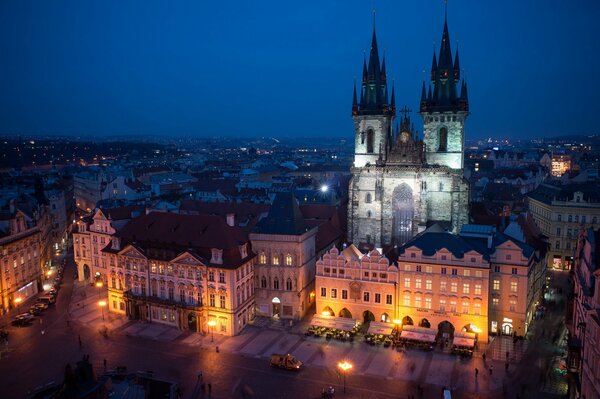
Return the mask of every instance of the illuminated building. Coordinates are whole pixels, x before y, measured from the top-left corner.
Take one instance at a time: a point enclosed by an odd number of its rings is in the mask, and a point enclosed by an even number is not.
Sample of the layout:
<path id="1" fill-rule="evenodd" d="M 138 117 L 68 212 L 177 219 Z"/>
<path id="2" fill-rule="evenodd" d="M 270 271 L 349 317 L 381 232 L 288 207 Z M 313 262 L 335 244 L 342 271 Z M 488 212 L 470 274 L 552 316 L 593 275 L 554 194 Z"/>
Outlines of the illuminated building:
<path id="1" fill-rule="evenodd" d="M 373 321 L 391 322 L 395 320 L 401 321 L 402 325 L 416 325 L 433 329 L 442 337 L 449 337 L 456 331 L 465 331 L 478 333 L 479 342 L 487 342 L 489 333 L 523 336 L 528 328 L 527 306 L 528 273 L 535 260 L 533 248 L 524 243 L 497 232 L 492 226 L 465 225 L 459 235 L 444 231 L 439 225 L 434 225 L 396 250 L 390 249 L 385 256 L 377 249 L 363 255 L 353 244 L 340 252 L 334 248 L 317 263 L 316 293 L 317 297 L 317 314 L 355 319 L 362 322 Z"/>
<path id="2" fill-rule="evenodd" d="M 600 227 L 600 188 L 593 184 L 579 184 L 557 185 L 541 184 L 537 189 L 527 195 L 528 207 L 533 218 L 543 234 L 548 237 L 549 245 L 548 268 L 570 270 L 573 262 L 573 254 L 575 249 L 579 229 L 584 226 Z"/>
<path id="3" fill-rule="evenodd" d="M 567 155 L 561 154 L 556 154 L 552 156 L 551 171 L 552 176 L 559 177 L 571 170 L 571 157 Z"/>

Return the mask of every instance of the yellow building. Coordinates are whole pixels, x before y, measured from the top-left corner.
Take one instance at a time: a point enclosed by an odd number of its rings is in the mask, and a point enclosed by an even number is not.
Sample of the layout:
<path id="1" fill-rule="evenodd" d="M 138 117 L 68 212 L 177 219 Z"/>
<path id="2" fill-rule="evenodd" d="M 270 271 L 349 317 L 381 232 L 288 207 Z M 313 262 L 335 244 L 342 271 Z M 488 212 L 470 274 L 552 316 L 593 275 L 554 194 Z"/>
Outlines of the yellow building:
<path id="1" fill-rule="evenodd" d="M 557 186 L 546 184 L 541 185 L 527 196 L 528 207 L 535 222 L 543 234 L 547 236 L 549 242 L 548 267 L 553 269 L 570 270 L 573 264 L 573 256 L 577 243 L 578 232 L 580 228 L 592 227 L 596 229 L 600 227 L 600 189 L 597 184 L 577 183 Z"/>
<path id="2" fill-rule="evenodd" d="M 560 154 L 556 154 L 552 156 L 551 171 L 552 176 L 559 177 L 571 170 L 571 157 L 568 155 Z"/>
<path id="3" fill-rule="evenodd" d="M 526 244 L 499 233 L 492 226 L 464 225 L 459 236 L 445 231 L 438 226 L 433 226 L 404 245 L 387 253 L 393 262 L 376 250 L 363 255 L 353 244 L 341 252 L 334 248 L 317 263 L 316 285 L 318 314 L 356 319 L 362 322 L 377 321 L 392 322 L 434 329 L 439 339 L 451 340 L 456 331 L 477 333 L 479 342 L 487 342 L 489 333 L 524 335 L 527 329 L 526 318 L 528 281 L 527 272 L 533 261 L 533 249 Z"/>

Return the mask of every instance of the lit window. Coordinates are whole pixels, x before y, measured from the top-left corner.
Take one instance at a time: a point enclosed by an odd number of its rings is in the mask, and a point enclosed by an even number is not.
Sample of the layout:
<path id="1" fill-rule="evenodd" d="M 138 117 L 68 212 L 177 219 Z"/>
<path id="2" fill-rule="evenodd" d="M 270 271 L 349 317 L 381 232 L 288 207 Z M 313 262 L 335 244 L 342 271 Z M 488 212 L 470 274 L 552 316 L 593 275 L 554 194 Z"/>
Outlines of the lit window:
<path id="1" fill-rule="evenodd" d="M 421 296 L 415 296 L 414 305 L 417 308 L 421 308 Z"/>
<path id="2" fill-rule="evenodd" d="M 275 265 L 279 265 L 279 256 L 277 255 L 273 255 L 272 258 L 272 264 Z"/>
<path id="3" fill-rule="evenodd" d="M 446 300 L 444 299 L 440 299 L 439 302 L 439 311 L 444 312 L 445 312 L 446 308 L 445 309 L 446 304 Z"/>
<path id="4" fill-rule="evenodd" d="M 432 280 L 426 280 L 426 290 L 431 291 L 432 289 Z"/>
<path id="5" fill-rule="evenodd" d="M 464 283 L 463 286 L 463 293 L 465 294 L 469 294 L 470 292 L 470 284 L 466 283 Z"/>
<path id="6" fill-rule="evenodd" d="M 492 305 L 495 309 L 496 308 L 499 306 L 499 298 L 493 298 L 492 301 Z"/>
<path id="7" fill-rule="evenodd" d="M 457 304 L 456 300 L 451 300 L 450 303 L 450 312 L 455 313 L 456 313 Z"/>
<path id="8" fill-rule="evenodd" d="M 369 302 L 370 300 L 370 293 L 366 291 L 363 294 L 363 301 L 365 302 Z"/>
<path id="9" fill-rule="evenodd" d="M 445 281 L 441 281 L 440 284 L 440 290 L 441 292 L 445 292 L 447 288 L 447 282 Z"/>
<path id="10" fill-rule="evenodd" d="M 516 311 L 516 300 L 512 300 L 512 298 L 509 302 L 509 311 L 514 312 Z"/>
<path id="11" fill-rule="evenodd" d="M 518 290 L 518 282 L 514 281 L 512 282 L 511 283 L 511 287 L 510 285 L 511 289 L 510 287 L 511 292 L 517 292 Z"/>
<path id="12" fill-rule="evenodd" d="M 481 295 L 482 287 L 482 285 L 480 284 L 475 284 L 474 294 L 477 295 Z"/>
<path id="13" fill-rule="evenodd" d="M 326 291 L 327 291 L 325 287 L 321 287 L 321 297 L 326 297 Z"/>
<path id="14" fill-rule="evenodd" d="M 285 265 L 288 266 L 292 266 L 292 258 L 291 254 L 287 254 L 285 258 Z"/>
<path id="15" fill-rule="evenodd" d="M 404 284 L 405 288 L 410 288 L 411 282 L 409 277 L 406 277 L 404 280 Z"/>
<path id="16" fill-rule="evenodd" d="M 474 305 L 474 309 L 473 314 L 476 315 L 480 315 L 481 311 L 481 304 L 479 303 L 475 303 Z"/>
<path id="17" fill-rule="evenodd" d="M 425 306 L 427 309 L 431 309 L 432 307 L 432 301 L 430 297 L 426 297 L 425 300 Z"/>
<path id="18" fill-rule="evenodd" d="M 410 294 L 405 294 L 403 298 L 403 305 L 406 306 L 410 306 L 411 304 L 411 299 Z"/>
<path id="19" fill-rule="evenodd" d="M 498 280 L 493 280 L 493 290 L 500 290 L 500 281 Z"/>
<path id="20" fill-rule="evenodd" d="M 469 302 L 463 301 L 462 304 L 462 313 L 464 314 L 468 314 L 469 312 Z"/>
<path id="21" fill-rule="evenodd" d="M 333 288 L 331 290 L 331 297 L 332 299 L 336 299 L 337 297 L 337 289 Z"/>
<path id="22" fill-rule="evenodd" d="M 421 289 L 422 284 L 421 279 L 416 279 L 415 282 L 415 289 Z"/>
<path id="23" fill-rule="evenodd" d="M 451 292 L 456 293 L 457 291 L 457 282 L 451 282 Z"/>
<path id="24" fill-rule="evenodd" d="M 262 264 L 266 264 L 266 254 L 263 252 L 261 252 L 259 256 L 259 263 Z"/>

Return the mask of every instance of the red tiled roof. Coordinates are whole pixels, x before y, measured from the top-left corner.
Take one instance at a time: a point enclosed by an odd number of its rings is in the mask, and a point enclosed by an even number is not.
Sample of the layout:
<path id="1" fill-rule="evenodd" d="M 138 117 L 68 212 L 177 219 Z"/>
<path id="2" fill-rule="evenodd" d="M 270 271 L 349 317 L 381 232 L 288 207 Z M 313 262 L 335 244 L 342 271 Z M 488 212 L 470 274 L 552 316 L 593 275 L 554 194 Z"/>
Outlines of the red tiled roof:
<path id="1" fill-rule="evenodd" d="M 124 227 L 119 235 L 122 240 L 121 249 L 127 244 L 135 243 L 152 257 L 162 253 L 164 257 L 173 259 L 177 254 L 187 250 L 192 250 L 204 259 L 206 264 L 210 262 L 213 248 L 223 249 L 223 264 L 214 265 L 226 268 L 238 266 L 252 257 L 253 253 L 249 250 L 246 259 L 241 258 L 239 246 L 248 242 L 248 234 L 241 228 L 228 226 L 223 217 L 208 215 L 182 215 L 159 212 L 153 212 L 132 220 Z"/>

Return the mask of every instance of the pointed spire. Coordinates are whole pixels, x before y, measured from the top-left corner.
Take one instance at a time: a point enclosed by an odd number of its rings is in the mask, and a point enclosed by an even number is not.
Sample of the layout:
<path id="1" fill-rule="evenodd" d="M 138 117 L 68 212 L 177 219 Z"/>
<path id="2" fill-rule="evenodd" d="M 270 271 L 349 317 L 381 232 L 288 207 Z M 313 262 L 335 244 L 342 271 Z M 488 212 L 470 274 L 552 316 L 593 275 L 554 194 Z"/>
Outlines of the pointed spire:
<path id="1" fill-rule="evenodd" d="M 373 31 L 372 40 L 369 58 L 368 69 L 367 68 L 368 77 L 371 78 L 377 79 L 380 72 L 380 68 L 377 41 L 375 27 L 373 27 Z"/>
<path id="2" fill-rule="evenodd" d="M 432 99 L 432 93 L 431 86 L 430 84 L 428 91 L 428 101 L 431 101 Z"/>
<path id="3" fill-rule="evenodd" d="M 422 86 L 421 101 L 420 99 L 421 103 L 422 103 L 427 101 L 427 97 L 425 85 L 425 81 L 424 80 Z"/>
<path id="4" fill-rule="evenodd" d="M 454 78 L 457 82 L 460 78 L 460 66 L 459 57 L 458 44 L 457 47 L 454 62 L 453 64 L 454 68 Z"/>
<path id="5" fill-rule="evenodd" d="M 438 69 L 447 71 L 448 73 L 452 68 L 452 57 L 450 43 L 450 38 L 448 29 L 447 16 L 447 2 L 446 4 L 446 8 L 444 26 L 442 38 L 440 47 L 439 58 Z"/>
<path id="6" fill-rule="evenodd" d="M 363 56 L 363 75 L 362 80 L 363 84 L 366 83 L 367 79 L 367 72 L 366 55 L 366 51 L 364 51 Z"/>
<path id="7" fill-rule="evenodd" d="M 432 66 L 431 69 L 431 80 L 434 81 L 435 81 L 437 72 L 437 63 L 435 49 L 433 52 Z"/>
<path id="8" fill-rule="evenodd" d="M 385 56 L 385 52 L 384 54 L 380 73 L 381 79 L 382 81 L 386 81 L 386 73 Z"/>

